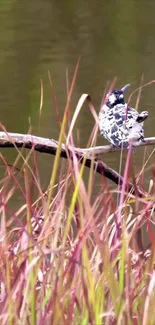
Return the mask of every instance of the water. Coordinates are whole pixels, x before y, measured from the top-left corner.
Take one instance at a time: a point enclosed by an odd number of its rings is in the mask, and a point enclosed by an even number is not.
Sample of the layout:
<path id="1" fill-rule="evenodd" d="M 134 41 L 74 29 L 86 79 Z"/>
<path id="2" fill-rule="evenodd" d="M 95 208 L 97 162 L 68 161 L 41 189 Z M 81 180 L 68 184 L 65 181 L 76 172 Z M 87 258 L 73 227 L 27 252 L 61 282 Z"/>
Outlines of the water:
<path id="1" fill-rule="evenodd" d="M 78 57 L 81 56 L 80 67 L 71 106 L 73 114 L 78 99 L 82 93 L 89 93 L 97 110 L 99 109 L 102 96 L 107 83 L 112 81 L 115 76 L 117 77 L 117 87 L 119 87 L 131 82 L 131 88 L 126 95 L 126 99 L 133 90 L 139 86 L 143 75 L 143 83 L 155 79 L 155 26 L 154 19 L 155 5 L 154 1 L 110 0 L 106 2 L 101 0 L 77 1 L 38 0 L 16 1 L 2 0 L 0 8 L 0 106 L 1 121 L 10 132 L 17 132 L 26 133 L 29 127 L 29 116 L 33 125 L 33 133 L 37 134 L 38 118 L 40 102 L 40 78 L 43 82 L 44 94 L 44 105 L 39 135 L 58 139 L 59 129 L 49 83 L 48 70 L 50 72 L 57 98 L 60 111 L 63 115 L 66 99 L 66 70 L 67 68 L 70 82 Z M 155 110 L 155 84 L 143 89 L 139 105 L 140 109 L 149 111 L 149 117 L 145 124 L 145 136 L 154 136 Z M 84 106 L 75 129 L 79 131 L 81 147 L 86 145 L 93 126 L 93 119 L 87 107 Z M 42 154 L 41 172 L 47 181 L 51 170 L 51 157 Z M 118 170 L 120 154 L 112 153 L 102 158 L 111 167 Z M 143 163 L 144 148 L 136 150 L 135 159 L 135 170 L 139 171 Z M 14 160 L 15 152 L 10 150 L 2 150 L 9 162 Z M 98 137 L 98 145 L 108 143 L 102 138 Z M 146 153 L 147 157 L 154 147 L 150 147 Z M 136 95 L 131 102 L 133 106 L 136 102 Z M 150 161 L 154 162 L 154 155 Z M 146 183 L 150 183 L 148 177 Z"/>

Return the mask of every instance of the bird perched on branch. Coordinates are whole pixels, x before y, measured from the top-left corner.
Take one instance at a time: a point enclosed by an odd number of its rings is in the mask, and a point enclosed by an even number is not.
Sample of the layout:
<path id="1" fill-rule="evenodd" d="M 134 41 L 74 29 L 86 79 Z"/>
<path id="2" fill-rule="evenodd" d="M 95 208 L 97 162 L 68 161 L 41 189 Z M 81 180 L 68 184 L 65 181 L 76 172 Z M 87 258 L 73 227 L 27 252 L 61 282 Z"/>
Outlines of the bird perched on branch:
<path id="1" fill-rule="evenodd" d="M 124 93 L 130 85 L 128 84 L 120 90 L 113 90 L 111 93 L 107 94 L 107 100 L 105 104 L 101 108 L 99 115 L 99 124 L 100 134 L 104 137 L 115 146 L 121 148 L 128 148 L 131 137 L 136 142 L 144 142 L 144 136 L 143 121 L 148 117 L 148 112 L 146 111 L 139 113 L 133 108 L 126 104 L 124 98 Z"/>

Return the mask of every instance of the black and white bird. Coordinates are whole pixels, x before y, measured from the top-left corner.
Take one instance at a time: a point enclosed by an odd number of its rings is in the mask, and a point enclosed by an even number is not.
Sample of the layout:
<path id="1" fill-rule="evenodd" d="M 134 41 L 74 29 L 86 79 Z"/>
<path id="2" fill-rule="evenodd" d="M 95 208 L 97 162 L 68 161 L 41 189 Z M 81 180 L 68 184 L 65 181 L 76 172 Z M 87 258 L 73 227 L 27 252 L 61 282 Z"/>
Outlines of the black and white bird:
<path id="1" fill-rule="evenodd" d="M 143 121 L 148 117 L 148 112 L 146 111 L 139 113 L 133 108 L 126 104 L 124 98 L 124 93 L 130 85 L 128 84 L 120 90 L 114 90 L 107 95 L 107 101 L 101 108 L 99 115 L 99 124 L 100 134 L 104 137 L 115 146 L 121 148 L 128 148 L 131 137 L 137 142 L 144 142 L 144 136 Z"/>

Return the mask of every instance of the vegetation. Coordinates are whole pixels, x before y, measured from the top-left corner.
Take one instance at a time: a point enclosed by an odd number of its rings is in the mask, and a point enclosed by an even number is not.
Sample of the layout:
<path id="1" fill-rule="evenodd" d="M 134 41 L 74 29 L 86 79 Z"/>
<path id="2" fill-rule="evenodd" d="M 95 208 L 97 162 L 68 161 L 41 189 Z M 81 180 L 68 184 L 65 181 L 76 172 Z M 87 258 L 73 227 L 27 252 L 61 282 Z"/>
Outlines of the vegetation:
<path id="1" fill-rule="evenodd" d="M 1 182 L 1 190 L 0 195 L 1 201 L 0 254 L 1 263 L 0 272 L 1 289 L 0 294 L 0 324 L 52 324 L 56 325 L 65 324 L 85 325 L 90 324 L 94 325 L 109 324 L 139 325 L 154 324 L 155 315 L 154 302 L 155 304 L 154 239 L 151 227 L 154 202 L 154 192 L 150 196 L 150 191 L 154 189 L 154 181 L 151 181 L 149 191 L 143 196 L 128 191 L 128 184 L 132 151 L 132 143 L 127 154 L 122 187 L 112 190 L 104 176 L 100 175 L 100 191 L 94 199 L 93 191 L 95 184 L 95 176 L 94 167 L 95 157 L 92 157 L 87 186 L 83 176 L 85 165 L 85 157 L 80 165 L 74 149 L 74 143 L 72 133 L 73 126 L 72 122 L 68 133 L 69 137 L 65 137 L 71 98 L 75 82 L 78 66 L 77 65 L 71 87 L 68 93 L 68 97 L 60 132 L 58 148 L 56 153 L 49 186 L 46 192 L 42 190 L 37 163 L 37 158 L 33 147 L 24 158 L 23 151 L 16 148 L 18 156 L 12 167 L 7 163 L 1 154 L 1 158 L 6 168 L 5 176 Z M 13 194 L 19 190 L 25 203 L 14 214 L 9 207 Z M 65 163 L 60 156 L 62 142 L 67 138 L 68 143 L 72 146 L 72 159 L 68 157 Z M 144 225 L 148 232 L 150 249 L 145 251 L 141 239 L 141 230 Z M 38 196 L 36 200 L 32 203 L 32 191 L 35 187 Z M 17 165 L 20 159 L 23 165 L 17 175 Z M 88 145 L 96 134 L 94 129 Z M 20 185 L 21 174 L 24 182 L 24 187 Z M 30 163 L 29 156 L 33 157 L 33 167 Z M 138 185 L 138 178 L 134 178 L 134 184 Z M 145 167 L 141 174 L 141 179 L 144 175 Z"/>

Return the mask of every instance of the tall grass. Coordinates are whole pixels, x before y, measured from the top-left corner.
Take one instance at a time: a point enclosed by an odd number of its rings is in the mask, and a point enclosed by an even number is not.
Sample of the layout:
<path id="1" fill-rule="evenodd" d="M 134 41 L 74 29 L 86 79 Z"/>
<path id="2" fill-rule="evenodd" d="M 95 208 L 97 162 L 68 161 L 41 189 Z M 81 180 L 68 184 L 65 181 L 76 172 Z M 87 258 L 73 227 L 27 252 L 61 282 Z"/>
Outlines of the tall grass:
<path id="1" fill-rule="evenodd" d="M 0 324 L 48 324 L 102 325 L 117 324 L 151 325 L 155 323 L 155 278 L 154 265 L 155 255 L 153 234 L 151 228 L 151 217 L 154 201 L 146 192 L 146 198 L 140 198 L 126 192 L 127 184 L 130 174 L 131 158 L 132 150 L 128 150 L 126 168 L 124 174 L 124 182 L 120 193 L 119 187 L 115 192 L 109 188 L 108 182 L 102 175 L 100 179 L 100 190 L 94 199 L 93 191 L 95 184 L 95 173 L 93 168 L 89 169 L 89 179 L 87 187 L 84 176 L 85 160 L 80 164 L 74 151 L 74 142 L 72 133 L 73 123 L 71 123 L 67 139 L 67 118 L 70 105 L 70 101 L 77 73 L 77 66 L 71 87 L 68 93 L 68 99 L 61 126 L 59 144 L 46 193 L 42 190 L 35 151 L 32 149 L 25 159 L 21 150 L 17 150 L 17 158 L 13 166 L 9 166 L 1 154 L 1 159 L 5 167 L 5 175 L 1 182 L 0 197 L 1 201 L 0 248 Z M 149 232 L 150 250 L 146 252 L 139 244 L 141 229 L 145 225 Z M 72 148 L 72 159 L 68 158 L 64 164 L 60 157 L 61 145 L 66 139 Z M 25 203 L 14 212 L 10 208 L 13 195 L 19 191 Z M 20 174 L 16 173 L 17 164 L 21 160 L 23 164 Z M 32 201 L 32 187 L 38 194 L 37 200 Z M 96 139 L 96 130 L 95 128 L 89 142 Z M 22 176 L 24 183 L 24 188 L 19 184 Z M 33 167 L 29 160 L 30 154 L 33 158 Z M 95 160 L 92 156 L 92 167 Z"/>

